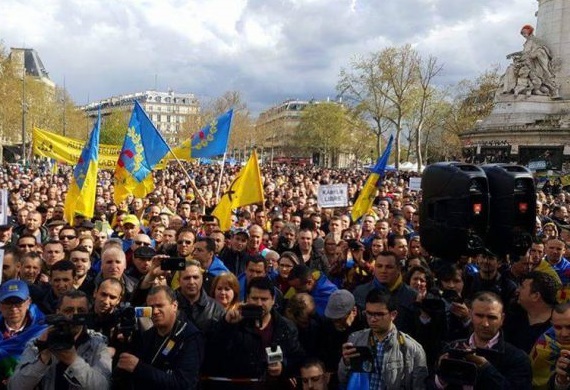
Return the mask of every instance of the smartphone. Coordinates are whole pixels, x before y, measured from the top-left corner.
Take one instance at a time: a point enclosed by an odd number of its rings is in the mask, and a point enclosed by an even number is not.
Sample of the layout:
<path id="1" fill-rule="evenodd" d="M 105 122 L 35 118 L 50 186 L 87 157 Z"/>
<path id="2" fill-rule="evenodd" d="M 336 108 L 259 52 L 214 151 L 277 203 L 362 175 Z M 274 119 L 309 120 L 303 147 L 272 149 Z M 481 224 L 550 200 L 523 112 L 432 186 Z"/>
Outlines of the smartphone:
<path id="1" fill-rule="evenodd" d="M 161 261 L 161 270 L 170 271 L 175 271 L 184 270 L 186 267 L 186 259 L 183 257 L 168 257 L 170 258 L 166 258 Z"/>
<path id="2" fill-rule="evenodd" d="M 350 359 L 350 365 L 352 370 L 356 372 L 372 372 L 374 368 L 374 359 L 371 348 L 367 346 L 355 346 L 356 351 L 361 355 Z"/>
<path id="3" fill-rule="evenodd" d="M 263 308 L 260 306 L 252 304 L 247 304 L 242 306 L 241 306 L 240 310 L 241 314 L 244 319 L 253 319 L 260 320 L 263 316 Z"/>

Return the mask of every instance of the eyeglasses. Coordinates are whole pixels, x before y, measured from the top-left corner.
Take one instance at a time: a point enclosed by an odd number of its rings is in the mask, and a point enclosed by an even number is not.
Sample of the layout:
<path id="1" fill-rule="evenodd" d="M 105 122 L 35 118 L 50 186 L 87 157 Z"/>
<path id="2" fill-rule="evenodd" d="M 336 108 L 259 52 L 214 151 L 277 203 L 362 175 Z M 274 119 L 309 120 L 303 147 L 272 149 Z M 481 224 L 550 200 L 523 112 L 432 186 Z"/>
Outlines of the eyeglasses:
<path id="1" fill-rule="evenodd" d="M 134 241 L 135 244 L 139 246 L 151 246 L 151 243 L 139 241 Z"/>
<path id="2" fill-rule="evenodd" d="M 62 240 L 71 240 L 76 238 L 78 236 L 72 235 L 63 235 L 59 236 L 59 239 Z"/>
<path id="3" fill-rule="evenodd" d="M 178 240 L 177 243 L 179 245 L 192 245 L 193 243 L 193 241 L 187 240 Z"/>
<path id="4" fill-rule="evenodd" d="M 27 300 L 22 300 L 18 301 L 5 301 L 1 302 L 1 304 L 10 308 L 21 308 L 26 301 Z"/>
<path id="5" fill-rule="evenodd" d="M 377 318 L 382 318 L 390 314 L 390 312 L 379 312 L 365 311 L 366 316 L 370 318 L 374 318 L 379 319 Z"/>

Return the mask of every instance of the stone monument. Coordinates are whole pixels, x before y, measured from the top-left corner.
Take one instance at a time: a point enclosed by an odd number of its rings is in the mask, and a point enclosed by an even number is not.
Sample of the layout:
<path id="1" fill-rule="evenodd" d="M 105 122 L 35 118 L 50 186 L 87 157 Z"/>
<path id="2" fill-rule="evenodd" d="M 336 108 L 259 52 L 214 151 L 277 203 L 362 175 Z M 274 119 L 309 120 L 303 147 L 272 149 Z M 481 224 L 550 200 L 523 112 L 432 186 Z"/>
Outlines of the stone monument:
<path id="1" fill-rule="evenodd" d="M 495 95 L 495 104 L 491 114 L 472 129 L 465 132 L 461 137 L 464 147 L 464 156 L 475 162 L 516 162 L 538 169 L 562 169 L 564 163 L 570 161 L 570 0 L 538 0 L 536 31 L 530 24 L 521 26 L 520 34 L 523 39 L 522 50 L 506 55 L 511 61 L 501 79 L 501 84 Z"/>

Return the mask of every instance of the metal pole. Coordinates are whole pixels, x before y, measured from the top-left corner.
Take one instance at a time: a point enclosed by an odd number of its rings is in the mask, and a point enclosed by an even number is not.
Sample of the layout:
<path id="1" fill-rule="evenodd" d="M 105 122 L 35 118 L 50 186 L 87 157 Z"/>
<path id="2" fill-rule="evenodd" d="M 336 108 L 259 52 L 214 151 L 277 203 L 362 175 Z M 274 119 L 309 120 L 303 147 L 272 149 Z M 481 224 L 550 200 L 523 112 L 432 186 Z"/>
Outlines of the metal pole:
<path id="1" fill-rule="evenodd" d="M 22 151 L 21 149 L 22 154 L 23 164 L 25 167 L 26 163 L 26 154 L 25 145 L 26 141 L 25 128 L 25 115 L 26 111 L 25 96 L 25 63 L 24 61 L 22 72 L 22 129 L 21 127 L 22 134 Z"/>
<path id="2" fill-rule="evenodd" d="M 220 174 L 217 187 L 215 199 L 217 204 L 219 200 L 220 189 L 222 180 L 222 176 L 224 172 L 225 165 L 226 159 L 226 153 L 224 153 L 222 162 L 222 166 L 220 172 Z"/>
<path id="3" fill-rule="evenodd" d="M 64 75 L 63 82 L 63 96 L 62 100 L 63 108 L 63 136 L 66 136 L 66 82 L 65 77 Z"/>

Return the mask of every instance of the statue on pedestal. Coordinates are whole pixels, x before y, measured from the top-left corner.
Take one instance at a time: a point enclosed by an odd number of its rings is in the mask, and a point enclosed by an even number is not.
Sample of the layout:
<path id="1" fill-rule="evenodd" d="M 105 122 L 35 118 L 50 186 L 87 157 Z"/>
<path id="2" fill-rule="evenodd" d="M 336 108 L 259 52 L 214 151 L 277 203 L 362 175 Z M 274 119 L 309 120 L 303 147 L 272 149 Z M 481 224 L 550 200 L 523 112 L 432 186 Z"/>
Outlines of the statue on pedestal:
<path id="1" fill-rule="evenodd" d="M 550 50 L 546 45 L 533 35 L 534 29 L 531 25 L 526 25 L 522 27 L 520 34 L 526 39 L 522 51 L 510 54 L 506 58 L 514 60 L 508 67 L 502 78 L 502 85 L 498 92 L 502 94 L 513 94 L 517 97 L 520 93 L 528 96 L 532 95 L 549 96 L 554 99 L 559 98 L 559 88 L 556 82 L 553 70 L 553 59 Z"/>

